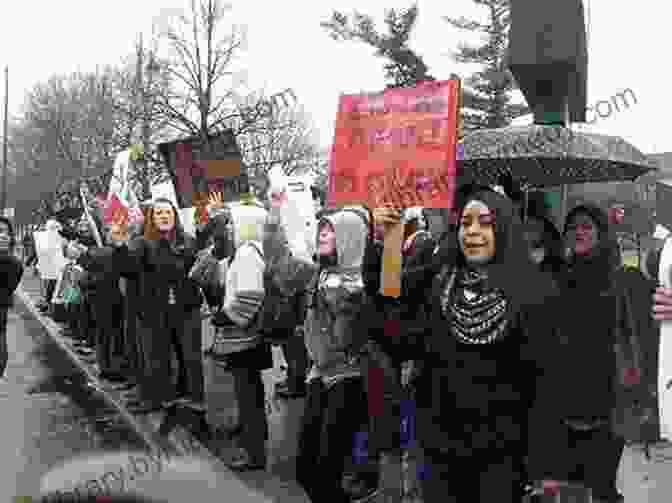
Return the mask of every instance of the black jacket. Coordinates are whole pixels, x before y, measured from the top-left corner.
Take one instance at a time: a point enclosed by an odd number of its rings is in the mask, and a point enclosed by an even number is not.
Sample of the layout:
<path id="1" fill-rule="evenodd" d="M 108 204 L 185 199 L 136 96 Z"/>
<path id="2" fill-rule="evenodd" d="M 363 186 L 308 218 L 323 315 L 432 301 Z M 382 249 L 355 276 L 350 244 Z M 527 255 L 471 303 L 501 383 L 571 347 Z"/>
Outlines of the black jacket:
<path id="1" fill-rule="evenodd" d="M 200 308 L 202 301 L 199 286 L 187 276 L 195 261 L 197 252 L 195 240 L 186 234 L 182 243 L 175 245 L 163 240 L 148 240 L 143 237 L 136 238 L 126 245 L 116 249 L 114 253 L 114 266 L 122 276 L 139 280 L 139 289 L 143 304 L 142 310 L 144 318 L 160 315 L 174 309 L 189 311 Z M 174 289 L 176 300 L 176 306 L 169 305 L 169 287 Z"/>
<path id="2" fill-rule="evenodd" d="M 508 330 L 505 337 L 491 344 L 473 345 L 460 343 L 449 331 L 450 321 L 443 313 L 441 302 L 446 279 L 453 267 L 464 267 L 456 232 L 447 233 L 431 261 L 408 272 L 405 279 L 405 295 L 411 298 L 425 298 L 430 308 L 423 340 L 422 370 L 416 382 L 418 440 L 424 447 L 455 455 L 470 456 L 477 452 L 492 457 L 512 455 L 522 457 L 528 445 L 544 446 L 546 435 L 552 432 L 560 414 L 555 405 L 562 383 L 562 368 L 554 356 L 559 343 L 555 327 L 558 294 L 550 275 L 541 273 L 529 260 L 520 221 L 512 204 L 502 196 L 491 191 L 475 189 L 473 196 L 466 194 L 460 204 L 462 208 L 471 196 L 482 201 L 497 213 L 496 240 L 497 252 L 488 269 L 488 281 L 491 287 L 502 291 L 507 299 Z M 556 459 L 542 450 L 529 451 L 535 477 L 540 479 L 557 474 Z"/>
<path id="3" fill-rule="evenodd" d="M 119 304 L 121 301 L 121 293 L 119 287 L 119 283 L 120 273 L 114 262 L 114 248 L 110 246 L 105 246 L 101 247 L 93 246 L 80 256 L 77 262 L 84 270 L 84 274 L 79 283 L 80 288 L 87 298 L 93 302 L 101 302 L 105 304 Z"/>
<path id="4" fill-rule="evenodd" d="M 13 295 L 21 280 L 23 272 L 23 266 L 18 258 L 12 255 L 2 255 L 0 258 L 0 306 L 5 307 L 11 306 L 13 303 Z"/>
<path id="5" fill-rule="evenodd" d="M 606 213 L 594 205 L 583 205 L 572 210 L 566 220 L 571 221 L 572 216 L 579 212 L 589 214 L 599 230 L 599 246 L 590 258 L 570 258 L 565 271 L 560 276 L 561 308 L 565 315 L 558 320 L 562 344 L 558 358 L 572 362 L 572 372 L 566 375 L 566 386 L 574 391 L 563 406 L 565 417 L 589 419 L 600 417 L 610 419 L 615 403 L 615 382 L 618 377 L 614 347 L 619 342 L 628 359 L 632 360 L 629 329 L 622 315 L 624 298 L 621 282 L 617 281 L 620 267 L 620 254 L 615 236 L 611 232 Z"/>

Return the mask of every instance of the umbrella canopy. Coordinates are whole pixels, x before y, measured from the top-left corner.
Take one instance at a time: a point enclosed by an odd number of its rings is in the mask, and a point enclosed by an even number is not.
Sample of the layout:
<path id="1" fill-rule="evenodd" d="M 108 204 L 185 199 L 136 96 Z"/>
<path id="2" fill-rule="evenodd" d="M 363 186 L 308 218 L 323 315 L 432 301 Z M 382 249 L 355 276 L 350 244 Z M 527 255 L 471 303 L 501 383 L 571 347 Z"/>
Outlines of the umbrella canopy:
<path id="1" fill-rule="evenodd" d="M 502 174 L 509 172 L 517 182 L 524 186 L 541 188 L 592 182 L 631 181 L 649 171 L 657 169 L 652 161 L 634 146 L 619 137 L 573 131 L 564 127 L 536 125 L 477 130 L 466 135 L 464 139 L 464 158 L 461 162 L 461 175 L 466 180 L 494 186 Z"/>

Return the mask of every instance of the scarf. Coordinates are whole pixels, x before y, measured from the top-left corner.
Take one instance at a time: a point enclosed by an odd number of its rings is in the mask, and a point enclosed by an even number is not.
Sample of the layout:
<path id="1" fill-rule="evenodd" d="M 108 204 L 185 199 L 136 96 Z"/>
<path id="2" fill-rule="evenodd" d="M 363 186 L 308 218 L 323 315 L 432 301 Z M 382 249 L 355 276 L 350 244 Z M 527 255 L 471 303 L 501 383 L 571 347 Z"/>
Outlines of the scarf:
<path id="1" fill-rule="evenodd" d="M 461 342 L 469 344 L 488 344 L 500 339 L 504 336 L 508 325 L 507 312 L 507 301 L 502 291 L 486 287 L 487 274 L 466 268 L 457 272 L 453 272 L 446 283 L 441 300 L 443 314 L 450 320 L 451 333 Z"/>

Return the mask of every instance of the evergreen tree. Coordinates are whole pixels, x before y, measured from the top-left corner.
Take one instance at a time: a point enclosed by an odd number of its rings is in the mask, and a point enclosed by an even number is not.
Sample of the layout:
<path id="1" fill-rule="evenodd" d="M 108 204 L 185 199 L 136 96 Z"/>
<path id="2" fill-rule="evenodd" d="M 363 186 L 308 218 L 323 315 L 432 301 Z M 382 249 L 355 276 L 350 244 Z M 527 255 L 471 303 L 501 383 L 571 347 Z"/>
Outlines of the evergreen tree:
<path id="1" fill-rule="evenodd" d="M 474 0 L 475 3 L 487 9 L 487 21 L 484 23 L 462 17 L 458 18 L 444 17 L 445 21 L 458 29 L 474 33 L 480 33 L 483 37 L 483 43 L 479 45 L 461 44 L 453 56 L 456 63 L 482 64 L 482 69 L 464 80 L 465 95 L 471 94 L 472 99 L 464 103 L 463 113 L 465 130 L 503 127 L 509 125 L 512 119 L 530 113 L 529 108 L 525 105 L 511 103 L 511 91 L 517 87 L 512 75 L 506 67 L 506 60 L 510 22 L 510 0 Z"/>
<path id="2" fill-rule="evenodd" d="M 376 31 L 373 20 L 370 16 L 355 12 L 351 16 L 334 11 L 330 21 L 321 23 L 322 27 L 326 29 L 334 40 L 360 41 L 376 49 L 376 56 L 386 60 L 384 67 L 388 88 L 401 87 L 410 87 L 422 81 L 437 80 L 429 73 L 429 69 L 423 59 L 408 44 L 410 36 L 418 18 L 419 10 L 417 4 L 413 4 L 409 9 L 388 9 L 385 13 L 385 24 L 387 28 L 387 33 L 380 33 Z M 465 89 L 463 95 L 464 105 L 469 107 L 472 103 L 472 93 Z M 456 74 L 452 74 L 447 78 L 454 79 L 460 79 Z"/>

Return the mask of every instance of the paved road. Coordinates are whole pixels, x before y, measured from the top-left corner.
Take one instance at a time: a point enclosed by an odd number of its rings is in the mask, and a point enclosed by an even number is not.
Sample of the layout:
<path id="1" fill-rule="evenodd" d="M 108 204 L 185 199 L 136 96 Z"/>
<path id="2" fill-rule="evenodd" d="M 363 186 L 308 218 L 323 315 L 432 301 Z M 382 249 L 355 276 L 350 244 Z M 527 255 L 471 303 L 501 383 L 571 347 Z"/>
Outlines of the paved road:
<path id="1" fill-rule="evenodd" d="M 10 502 L 14 496 L 38 495 L 41 476 L 53 467 L 82 454 L 123 449 L 142 449 L 144 444 L 88 387 L 78 372 L 45 334 L 40 325 L 26 313 L 18 302 L 17 307 L 10 311 L 8 323 L 9 362 L 5 377 L 0 382 L 0 400 L 3 420 L 0 432 L 0 502 Z"/>

